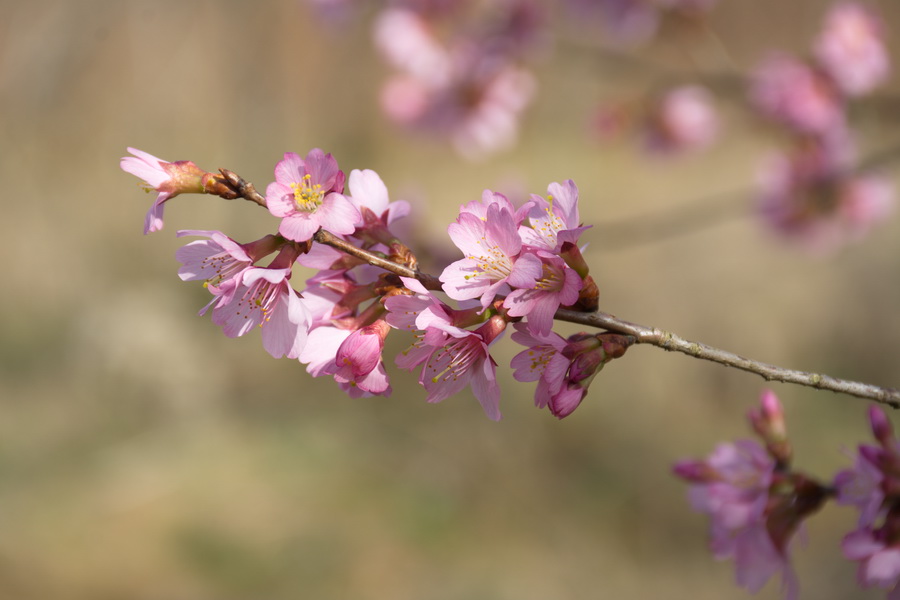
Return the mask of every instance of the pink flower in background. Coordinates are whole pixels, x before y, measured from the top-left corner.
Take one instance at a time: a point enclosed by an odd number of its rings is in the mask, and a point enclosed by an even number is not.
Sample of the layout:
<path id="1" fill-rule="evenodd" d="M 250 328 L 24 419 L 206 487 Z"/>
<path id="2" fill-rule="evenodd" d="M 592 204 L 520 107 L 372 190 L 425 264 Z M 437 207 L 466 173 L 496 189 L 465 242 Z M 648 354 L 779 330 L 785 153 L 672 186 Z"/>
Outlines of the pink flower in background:
<path id="1" fill-rule="evenodd" d="M 507 285 L 516 288 L 528 288 L 533 287 L 542 270 L 540 258 L 532 254 L 521 254 L 522 242 L 518 234 L 514 216 L 495 203 L 487 207 L 486 219 L 481 219 L 468 212 L 462 212 L 456 222 L 448 226 L 448 233 L 455 244 L 466 256 L 446 267 L 440 276 L 444 291 L 455 300 L 480 298 L 482 307 L 486 308 Z"/>
<path id="2" fill-rule="evenodd" d="M 376 49 L 399 72 L 389 78 L 381 93 L 381 109 L 394 121 L 419 131 L 435 134 L 449 140 L 460 154 L 471 159 L 480 159 L 487 155 L 510 147 L 516 139 L 521 113 L 530 102 L 535 88 L 535 81 L 531 73 L 518 66 L 519 56 L 536 38 L 537 11 L 527 3 L 518 2 L 504 8 L 506 17 L 500 27 L 458 26 L 446 41 L 437 40 L 434 33 L 436 28 L 421 14 L 409 9 L 390 8 L 381 13 L 375 25 Z"/>
<path id="3" fill-rule="evenodd" d="M 823 253 L 835 250 L 841 245 L 864 237 L 894 209 L 895 189 L 889 180 L 877 174 L 855 174 L 848 167 L 848 150 L 839 142 L 839 148 L 827 140 L 820 140 L 795 150 L 792 154 L 775 156 L 764 163 L 759 176 L 760 185 L 759 206 L 761 217 L 771 229 L 786 239 L 796 242 L 814 252 Z"/>
<path id="4" fill-rule="evenodd" d="M 683 86 L 667 91 L 652 108 L 645 134 L 647 147 L 652 151 L 667 153 L 699 150 L 708 147 L 716 139 L 719 127 L 717 115 L 714 108 L 712 97 L 705 88 L 698 86 Z"/>
<path id="5" fill-rule="evenodd" d="M 877 587 L 890 590 L 887 597 L 894 600 L 900 599 L 900 513 L 900 446 L 890 422 L 880 408 L 872 406 L 868 409 L 870 425 L 878 446 L 860 445 L 855 465 L 850 469 L 842 471 L 835 478 L 837 503 L 855 506 L 860 512 L 857 529 L 844 537 L 841 546 L 846 558 L 859 562 L 857 578 L 862 587 Z"/>
<path id="6" fill-rule="evenodd" d="M 750 97 L 755 106 L 767 117 L 803 133 L 825 135 L 834 130 L 844 129 L 845 125 L 844 103 L 829 79 L 805 63 L 788 55 L 774 55 L 758 66 L 753 76 Z"/>
<path id="7" fill-rule="evenodd" d="M 566 180 L 562 184 L 554 182 L 548 186 L 548 194 L 547 198 L 532 194 L 532 205 L 529 211 L 530 228 L 524 225 L 519 228 L 522 243 L 557 254 L 561 250 L 563 243 L 567 242 L 577 245 L 578 236 L 590 226 L 581 226 L 578 205 L 578 188 L 572 180 Z"/>
<path id="8" fill-rule="evenodd" d="M 676 464 L 674 470 L 677 475 L 690 482 L 689 498 L 694 509 L 710 517 L 710 547 L 716 559 L 735 558 L 737 584 L 755 593 L 774 575 L 780 572 L 787 598 L 797 598 L 797 583 L 785 549 L 779 550 L 767 530 L 767 510 L 775 469 L 775 462 L 757 442 L 742 440 L 734 443 L 720 444 L 705 461 L 683 461 Z"/>
<path id="9" fill-rule="evenodd" d="M 694 508 L 710 517 L 710 548 L 717 559 L 734 558 L 737 584 L 756 593 L 776 574 L 781 573 L 783 595 L 789 600 L 798 596 L 798 584 L 789 559 L 789 547 L 804 519 L 818 510 L 834 490 L 790 468 L 791 448 L 784 425 L 783 410 L 774 393 L 767 391 L 762 396 L 760 408 L 751 411 L 748 416 L 754 430 L 767 443 L 765 448 L 751 440 L 720 444 L 706 460 L 691 460 L 678 462 L 674 468 L 675 474 L 690 483 L 689 498 Z"/>
<path id="10" fill-rule="evenodd" d="M 900 600 L 900 552 L 900 540 L 896 540 L 892 543 L 888 543 L 880 533 L 865 529 L 859 529 L 845 536 L 841 543 L 841 547 L 844 554 L 848 559 L 860 561 L 857 576 L 858 581 L 862 587 L 875 587 L 890 590 L 887 596 L 887 600 Z"/>
<path id="11" fill-rule="evenodd" d="M 859 522 L 860 526 L 869 526 L 877 520 L 883 505 L 885 497 L 882 487 L 885 477 L 881 470 L 877 465 L 879 452 L 877 448 L 861 445 L 853 467 L 841 471 L 835 476 L 834 485 L 836 492 L 836 500 L 837 504 L 854 506 L 860 511 Z"/>
<path id="12" fill-rule="evenodd" d="M 488 155 L 511 148 L 517 140 L 520 119 L 525 108 L 530 104 L 536 90 L 536 81 L 531 72 L 511 64 L 497 68 L 490 62 L 491 68 L 488 74 L 479 74 L 484 68 L 474 68 L 469 73 L 479 75 L 475 78 L 461 80 L 440 99 L 438 106 L 449 108 L 458 115 L 453 119 L 453 125 L 449 128 L 452 144 L 461 155 L 472 160 L 479 160 Z M 455 106 L 446 104 L 447 99 L 459 103 Z M 467 67 L 461 66 L 457 69 L 464 72 Z"/>
<path id="13" fill-rule="evenodd" d="M 417 81 L 430 88 L 437 88 L 447 84 L 451 76 L 452 63 L 447 51 L 441 43 L 435 38 L 427 21 L 412 10 L 400 8 L 388 8 L 379 14 L 374 25 L 374 39 L 376 48 L 387 61 L 395 68 L 409 74 Z"/>
<path id="14" fill-rule="evenodd" d="M 865 6 L 855 2 L 841 2 L 833 7 L 826 17 L 824 27 L 815 42 L 814 55 L 819 64 L 845 94 L 852 96 L 858 96 L 869 92 L 886 80 L 890 73 L 890 59 L 883 39 L 882 22 Z"/>
<path id="15" fill-rule="evenodd" d="M 351 234 L 362 218 L 354 205 L 343 196 L 344 176 L 333 157 L 317 148 L 310 151 L 305 160 L 294 153 L 285 153 L 284 159 L 277 164 L 275 170 L 276 181 L 268 185 L 266 192 L 267 205 L 271 214 L 282 219 L 278 232 L 289 240 L 300 242 L 308 241 L 320 227 L 336 234 Z"/>
<path id="16" fill-rule="evenodd" d="M 147 191 L 154 191 L 158 193 L 145 218 L 144 234 L 161 230 L 163 226 L 163 205 L 170 199 L 182 193 L 204 193 L 206 178 L 213 176 L 189 161 L 168 162 L 140 150 L 130 147 L 126 148 L 134 157 L 123 157 L 120 161 L 120 166 L 123 170 L 144 180 Z"/>

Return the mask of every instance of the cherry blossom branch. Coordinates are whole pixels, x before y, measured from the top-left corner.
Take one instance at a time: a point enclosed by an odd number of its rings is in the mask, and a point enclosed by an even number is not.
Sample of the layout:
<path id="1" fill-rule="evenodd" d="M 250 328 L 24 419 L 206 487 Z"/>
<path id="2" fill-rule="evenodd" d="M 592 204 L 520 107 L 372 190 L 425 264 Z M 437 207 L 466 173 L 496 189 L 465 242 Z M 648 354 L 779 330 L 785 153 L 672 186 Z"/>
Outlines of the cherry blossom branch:
<path id="1" fill-rule="evenodd" d="M 874 401 L 896 409 L 900 408 L 900 390 L 835 378 L 828 375 L 793 370 L 761 362 L 701 343 L 688 340 L 670 332 L 629 322 L 603 312 L 586 313 L 560 308 L 555 315 L 555 319 L 602 329 L 634 337 L 637 343 L 648 344 L 670 351 L 677 351 L 692 357 L 709 361 L 759 375 L 768 381 L 778 381 L 842 393 Z M 416 278 L 428 289 L 441 291 L 441 283 L 436 277 L 392 262 L 353 245 L 324 230 L 319 230 L 314 237 L 315 241 L 325 244 L 400 276 Z"/>
<path id="2" fill-rule="evenodd" d="M 754 360 L 698 342 L 690 341 L 670 332 L 629 322 L 604 312 L 585 313 L 564 309 L 558 309 L 555 319 L 600 328 L 635 337 L 638 343 L 650 344 L 668 351 L 676 351 L 697 358 L 710 361 L 756 374 L 768 381 L 778 381 L 842 393 L 874 401 L 891 407 L 895 409 L 900 408 L 900 390 L 893 388 L 885 388 L 869 384 L 835 378 L 828 375 L 788 369 Z"/>

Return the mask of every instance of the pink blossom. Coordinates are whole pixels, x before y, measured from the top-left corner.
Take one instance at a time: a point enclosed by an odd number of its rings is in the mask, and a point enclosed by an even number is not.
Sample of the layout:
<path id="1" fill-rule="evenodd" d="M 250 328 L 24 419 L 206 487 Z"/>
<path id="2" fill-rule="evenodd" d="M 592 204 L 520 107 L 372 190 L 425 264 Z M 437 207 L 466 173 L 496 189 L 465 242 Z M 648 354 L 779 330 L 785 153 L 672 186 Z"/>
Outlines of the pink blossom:
<path id="1" fill-rule="evenodd" d="M 447 51 L 434 36 L 426 21 L 412 10 L 397 8 L 390 8 L 381 12 L 375 22 L 374 29 L 375 45 L 382 55 L 392 66 L 409 74 L 430 87 L 438 87 L 447 84 L 451 75 L 452 63 Z"/>
<path id="2" fill-rule="evenodd" d="M 145 217 L 144 234 L 161 230 L 163 226 L 163 205 L 170 199 L 182 193 L 203 193 L 205 189 L 205 182 L 212 175 L 204 171 L 190 161 L 168 162 L 140 150 L 130 147 L 126 150 L 135 156 L 120 159 L 120 166 L 123 170 L 144 180 L 145 190 L 159 193 Z"/>
<path id="3" fill-rule="evenodd" d="M 529 71 L 513 65 L 507 65 L 500 68 L 491 68 L 491 75 L 485 75 L 473 81 L 464 80 L 457 85 L 456 89 L 450 89 L 443 99 L 458 97 L 465 93 L 471 94 L 469 102 L 458 107 L 458 116 L 450 130 L 452 144 L 462 156 L 471 160 L 479 160 L 488 155 L 511 148 L 517 139 L 520 118 L 522 113 L 532 100 L 536 87 L 534 76 Z"/>
<path id="4" fill-rule="evenodd" d="M 553 331 L 541 334 L 530 331 L 524 323 L 517 323 L 513 326 L 516 330 L 510 338 L 517 343 L 527 347 L 526 349 L 514 356 L 509 366 L 514 369 L 513 377 L 518 381 L 526 382 L 538 381 L 534 397 L 536 407 L 541 408 L 548 405 L 551 399 L 562 388 L 570 362 L 562 353 L 567 341 Z"/>
<path id="5" fill-rule="evenodd" d="M 518 229 L 523 243 L 557 254 L 561 250 L 563 243 L 567 242 L 577 245 L 579 235 L 590 226 L 581 226 L 578 205 L 578 188 L 572 180 L 566 180 L 562 184 L 554 182 L 548 186 L 548 194 L 546 198 L 532 194 L 532 203 L 529 213 L 530 228 L 523 225 Z"/>
<path id="6" fill-rule="evenodd" d="M 410 348 L 397 357 L 397 365 L 404 369 L 411 370 L 421 366 L 419 382 L 428 392 L 427 401 L 431 403 L 439 402 L 457 393 L 469 385 L 488 417 L 493 420 L 500 420 L 499 401 L 500 392 L 496 377 L 496 363 L 490 355 L 488 347 L 502 333 L 506 322 L 498 316 L 493 317 L 475 331 L 461 329 L 441 319 L 439 314 L 433 313 L 431 323 Z"/>
<path id="7" fill-rule="evenodd" d="M 381 222 L 386 226 L 398 219 L 407 216 L 410 211 L 410 204 L 404 200 L 390 202 L 387 188 L 377 173 L 371 170 L 362 170 L 354 169 L 350 174 L 348 181 L 348 188 L 350 195 L 347 199 L 360 211 L 364 218 L 360 221 L 359 226 L 374 219 Z M 365 219 L 365 211 L 371 212 L 373 218 Z"/>
<path id="8" fill-rule="evenodd" d="M 275 170 L 276 181 L 268 185 L 266 192 L 266 200 L 270 213 L 282 219 L 278 232 L 289 240 L 300 242 L 308 241 L 320 227 L 336 234 L 352 234 L 361 217 L 356 207 L 341 194 L 344 186 L 344 176 L 333 157 L 317 148 L 310 151 L 305 160 L 294 153 L 285 153 L 284 159 L 277 164 Z"/>
<path id="9" fill-rule="evenodd" d="M 888 600 L 900 600 L 900 552 L 900 542 L 888 543 L 884 540 L 884 536 L 867 529 L 859 529 L 845 536 L 841 544 L 842 550 L 847 559 L 860 561 L 857 578 L 861 586 L 866 587 L 875 586 L 884 589 L 890 590 L 887 596 Z"/>
<path id="10" fill-rule="evenodd" d="M 674 468 L 675 474 L 689 482 L 689 497 L 694 508 L 710 517 L 710 548 L 717 559 L 734 558 L 737 584 L 753 592 L 759 591 L 777 572 L 781 574 L 783 594 L 790 600 L 798 596 L 798 584 L 789 559 L 790 545 L 804 519 L 818 510 L 833 490 L 790 468 L 791 453 L 783 418 L 783 410 L 774 393 L 766 391 L 762 396 L 760 408 L 750 412 L 749 418 L 754 430 L 766 441 L 766 448 L 751 440 L 720 444 L 706 460 L 678 462 Z"/>
<path id="11" fill-rule="evenodd" d="M 515 142 L 520 115 L 533 96 L 535 84 L 532 74 L 516 65 L 515 57 L 532 37 L 532 11 L 517 8 L 507 12 L 510 17 L 499 30 L 478 36 L 460 35 L 444 44 L 436 39 L 433 30 L 423 17 L 408 9 L 389 9 L 382 12 L 376 24 L 376 45 L 386 59 L 400 72 L 389 79 L 381 93 L 382 110 L 392 119 L 417 130 L 436 134 L 450 141 L 461 155 L 474 160 L 509 147 Z"/>
<path id="12" fill-rule="evenodd" d="M 780 571 L 786 598 L 796 598 L 797 592 L 796 578 L 790 566 L 785 549 L 778 548 L 767 529 L 767 510 L 771 485 L 774 477 L 775 462 L 757 442 L 742 440 L 734 443 L 720 444 L 706 461 L 683 461 L 675 465 L 674 472 L 690 482 L 689 496 L 693 509 L 710 516 L 710 548 L 717 559 L 735 558 L 737 584 L 756 593 L 774 575 Z"/>
<path id="13" fill-rule="evenodd" d="M 448 226 L 448 233 L 455 244 L 466 256 L 446 267 L 440 276 L 444 291 L 455 300 L 480 298 L 482 307 L 486 308 L 507 284 L 515 288 L 531 288 L 541 273 L 541 261 L 533 254 L 520 254 L 522 246 L 513 215 L 501 209 L 499 204 L 491 204 L 487 209 L 486 219 L 481 219 L 468 212 L 462 212 L 456 222 Z"/>
<path id="14" fill-rule="evenodd" d="M 203 236 L 210 239 L 190 242 L 176 251 L 176 258 L 183 264 L 178 273 L 182 281 L 205 281 L 207 285 L 219 286 L 224 282 L 241 275 L 243 271 L 252 265 L 253 260 L 240 244 L 218 231 L 182 230 L 177 233 L 178 237 L 189 235 Z"/>
<path id="15" fill-rule="evenodd" d="M 338 350 L 346 339 L 354 332 L 349 329 L 343 329 L 328 325 L 322 324 L 309 332 L 307 343 L 297 357 L 300 362 L 307 365 L 307 372 L 316 378 L 326 373 L 336 359 Z"/>
<path id="16" fill-rule="evenodd" d="M 759 65 L 753 77 L 750 95 L 755 106 L 766 116 L 803 133 L 824 135 L 832 130 L 845 128 L 845 119 L 843 102 L 829 79 L 806 64 L 788 55 L 774 55 Z"/>
<path id="17" fill-rule="evenodd" d="M 244 335 L 255 326 L 261 327 L 264 347 L 275 359 L 285 356 L 296 359 L 305 345 L 310 324 L 310 316 L 302 300 L 289 284 L 290 268 L 270 268 L 250 267 L 242 272 L 240 276 L 226 281 L 218 288 L 209 288 L 215 295 L 224 295 L 226 301 L 218 303 L 213 311 L 213 322 L 222 327 L 226 337 L 236 337 Z"/>
<path id="18" fill-rule="evenodd" d="M 837 4 L 829 11 L 822 31 L 815 42 L 814 55 L 823 69 L 836 83 L 843 92 L 851 96 L 858 96 L 869 92 L 887 79 L 890 73 L 890 60 L 883 40 L 882 23 L 867 7 L 855 2 L 842 2 Z"/>
<path id="19" fill-rule="evenodd" d="M 387 374 L 382 361 L 382 354 L 385 338 L 390 329 L 386 322 L 379 320 L 373 324 L 354 331 L 341 343 L 332 362 L 324 368 L 324 372 L 332 375 L 342 388 L 352 391 L 351 396 L 360 395 L 382 395 L 389 396 L 391 392 Z"/>
<path id="20" fill-rule="evenodd" d="M 876 174 L 856 175 L 846 167 L 845 151 L 840 147 L 834 148 L 835 142 L 821 140 L 799 149 L 792 154 L 775 156 L 767 161 L 760 172 L 760 188 L 759 208 L 764 221 L 778 234 L 815 252 L 822 253 L 833 250 L 845 243 L 861 239 L 893 209 L 895 192 L 890 181 Z"/>
<path id="21" fill-rule="evenodd" d="M 886 478 L 877 464 L 878 449 L 868 446 L 860 446 L 860 453 L 856 456 L 854 467 L 840 471 L 835 477 L 834 484 L 836 491 L 836 500 L 838 504 L 855 506 L 860 512 L 859 519 L 859 526 L 868 526 L 873 524 L 879 517 L 885 499 L 882 484 Z"/>
<path id="22" fill-rule="evenodd" d="M 667 91 L 652 108 L 646 133 L 646 144 L 651 151 L 666 153 L 698 150 L 708 147 L 716 138 L 718 131 L 718 118 L 712 103 L 712 97 L 705 88 L 698 86 L 683 86 Z"/>
<path id="23" fill-rule="evenodd" d="M 219 231 L 193 230 L 179 230 L 176 236 L 201 236 L 209 239 L 190 242 L 176 251 L 176 257 L 183 265 L 179 270 L 179 277 L 184 281 L 204 281 L 206 285 L 219 287 L 228 280 L 238 277 L 247 268 L 257 261 L 278 249 L 278 243 L 274 236 L 269 235 L 249 244 L 240 244 Z"/>
<path id="24" fill-rule="evenodd" d="M 385 319 L 388 324 L 395 328 L 410 331 L 424 331 L 434 322 L 456 325 L 451 315 L 454 311 L 435 296 L 416 279 L 400 277 L 406 288 L 413 292 L 413 295 L 399 294 L 385 298 L 384 305 L 388 312 Z"/>
<path id="25" fill-rule="evenodd" d="M 635 340 L 631 337 L 607 332 L 597 334 L 577 333 L 564 340 L 554 332 L 538 333 L 522 323 L 515 323 L 516 331 L 511 338 L 516 342 L 528 347 L 512 359 L 511 366 L 515 369 L 514 378 L 520 381 L 538 381 L 535 393 L 535 405 L 540 408 L 547 406 L 553 415 L 561 419 L 571 414 L 582 402 L 592 381 L 607 362 L 622 356 Z"/>
<path id="26" fill-rule="evenodd" d="M 537 334 L 548 334 L 552 328 L 555 312 L 561 306 L 568 306 L 575 303 L 583 286 L 582 278 L 572 269 L 568 267 L 563 259 L 545 252 L 536 254 L 541 262 L 542 271 L 533 288 L 513 290 L 504 301 L 503 306 L 507 308 L 510 317 L 527 317 L 528 329 Z"/>

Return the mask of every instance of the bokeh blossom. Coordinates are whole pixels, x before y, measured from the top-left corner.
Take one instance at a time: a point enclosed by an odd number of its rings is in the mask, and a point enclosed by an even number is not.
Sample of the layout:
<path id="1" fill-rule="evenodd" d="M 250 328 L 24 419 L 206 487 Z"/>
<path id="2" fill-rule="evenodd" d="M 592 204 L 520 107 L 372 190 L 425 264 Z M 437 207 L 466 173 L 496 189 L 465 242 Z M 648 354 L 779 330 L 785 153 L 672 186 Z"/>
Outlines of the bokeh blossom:
<path id="1" fill-rule="evenodd" d="M 710 518 L 710 549 L 717 559 L 735 559 L 736 584 L 756 593 L 776 574 L 780 574 L 784 596 L 788 600 L 797 598 L 799 591 L 797 579 L 790 562 L 790 547 L 803 520 L 818 510 L 831 492 L 828 488 L 790 467 L 791 451 L 783 421 L 783 411 L 773 392 L 767 391 L 762 395 L 760 407 L 750 412 L 749 418 L 754 431 L 763 439 L 764 446 L 752 439 L 720 444 L 706 460 L 682 460 L 674 466 L 675 474 L 690 483 L 688 495 L 694 509 Z"/>
<path id="2" fill-rule="evenodd" d="M 887 79 L 890 73 L 890 59 L 884 42 L 882 23 L 868 7 L 856 2 L 842 2 L 835 5 L 827 14 L 823 29 L 816 40 L 814 47 L 814 56 L 823 69 L 832 79 L 840 90 L 849 96 L 857 96 L 868 93 Z"/>
<path id="3" fill-rule="evenodd" d="M 717 138 L 719 125 L 711 94 L 704 87 L 691 85 L 671 89 L 664 94 L 651 106 L 644 133 L 644 141 L 647 148 L 652 152 L 667 154 L 700 150 L 708 147 Z"/>
<path id="4" fill-rule="evenodd" d="M 839 504 L 855 506 L 859 511 L 858 528 L 844 537 L 841 546 L 846 558 L 859 562 L 857 578 L 862 587 L 877 587 L 889 590 L 888 598 L 892 600 L 900 599 L 900 444 L 888 419 L 880 408 L 873 406 L 869 410 L 869 421 L 877 445 L 860 444 L 854 466 L 837 474 L 834 484 L 837 491 L 836 498 Z"/>

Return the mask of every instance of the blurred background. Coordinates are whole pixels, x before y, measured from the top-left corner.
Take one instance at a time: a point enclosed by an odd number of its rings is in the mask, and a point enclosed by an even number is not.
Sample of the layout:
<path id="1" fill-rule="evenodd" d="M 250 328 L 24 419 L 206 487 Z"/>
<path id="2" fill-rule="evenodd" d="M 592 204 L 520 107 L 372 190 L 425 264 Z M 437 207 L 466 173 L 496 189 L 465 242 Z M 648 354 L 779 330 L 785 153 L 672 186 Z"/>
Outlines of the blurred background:
<path id="1" fill-rule="evenodd" d="M 718 102 L 725 133 L 712 151 L 671 160 L 647 156 L 629 142 L 600 143 L 590 130 L 596 104 L 648 86 L 648 73 L 590 50 L 591 31 L 569 32 L 562 23 L 533 64 L 538 87 L 514 148 L 473 163 L 441 141 L 401 132 L 378 111 L 378 87 L 389 71 L 373 49 L 370 7 L 329 22 L 297 0 L 272 1 L 0 0 L 0 176 L 4 186 L 0 239 L 15 252 L 5 268 L 0 325 L 0 598 L 142 599 L 347 598 L 396 600 L 642 598 L 749 598 L 733 585 L 733 564 L 714 562 L 706 548 L 706 519 L 689 510 L 684 485 L 669 474 L 674 459 L 706 456 L 719 441 L 748 436 L 744 415 L 765 387 L 760 378 L 645 346 L 606 367 L 577 413 L 561 421 L 533 407 L 533 388 L 500 369 L 503 421 L 491 423 L 468 392 L 431 406 L 412 375 L 394 369 L 392 397 L 349 400 L 330 380 L 310 378 L 296 361 L 270 359 L 256 334 L 230 341 L 198 311 L 208 300 L 204 289 L 177 279 L 177 229 L 220 229 L 245 242 L 274 230 L 274 220 L 256 205 L 204 196 L 179 197 L 167 205 L 165 230 L 145 237 L 140 230 L 151 200 L 117 164 L 130 145 L 169 160 L 190 159 L 205 169 L 230 168 L 264 190 L 283 152 L 332 151 L 343 169 L 374 168 L 396 198 L 413 203 L 408 245 L 426 255 L 457 257 L 445 233 L 460 204 L 479 198 L 483 188 L 543 193 L 548 183 L 572 177 L 580 187 L 582 220 L 598 227 L 582 236 L 604 311 L 771 363 L 889 386 L 899 386 L 900 222 L 892 217 L 861 242 L 818 257 L 779 242 L 753 216 L 750 193 L 739 215 L 683 235 L 604 245 L 602 225 L 644 215 L 672 214 L 700 199 L 752 188 L 759 162 L 780 140 L 725 100 Z M 636 54 L 687 72 L 699 65 L 749 70 L 771 47 L 805 53 L 828 5 L 818 0 L 722 2 L 709 14 L 713 36 L 698 40 L 664 34 Z M 844 451 L 868 439 L 864 400 L 772 384 L 785 405 L 798 467 L 825 479 L 851 462 Z M 883 593 L 856 590 L 855 565 L 840 557 L 839 541 L 855 522 L 854 511 L 828 505 L 811 523 L 795 558 L 804 598 L 879 598 Z M 889 109 L 853 116 L 863 151 L 892 147 L 900 141 L 900 124 Z M 900 25 L 900 6 L 879 2 L 887 27 Z M 502 368 L 519 349 L 507 341 L 495 347 Z M 389 338 L 389 357 L 408 343 L 399 335 Z M 769 584 L 758 597 L 780 598 L 777 582 Z M 895 80 L 878 91 L 886 98 L 899 92 Z M 896 181 L 897 167 L 882 169 Z"/>

